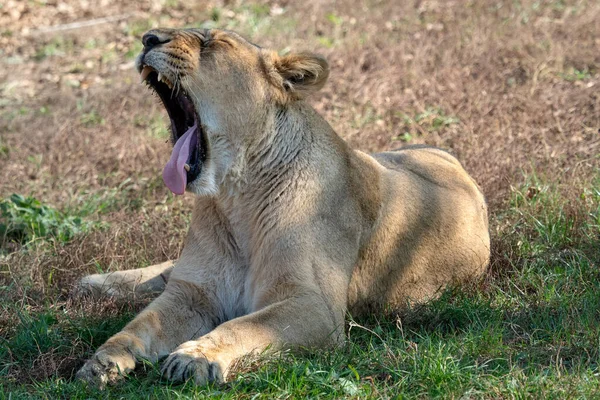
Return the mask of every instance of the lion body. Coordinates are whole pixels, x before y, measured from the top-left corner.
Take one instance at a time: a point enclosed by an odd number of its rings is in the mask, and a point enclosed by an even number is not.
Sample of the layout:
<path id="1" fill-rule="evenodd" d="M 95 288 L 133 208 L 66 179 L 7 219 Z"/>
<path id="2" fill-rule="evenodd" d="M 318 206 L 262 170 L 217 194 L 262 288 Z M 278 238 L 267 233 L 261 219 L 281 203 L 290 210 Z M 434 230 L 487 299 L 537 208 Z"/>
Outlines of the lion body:
<path id="1" fill-rule="evenodd" d="M 226 380 L 232 364 L 239 357 L 259 351 L 310 346 L 322 347 L 343 341 L 344 314 L 360 315 L 387 307 L 398 309 L 435 298 L 447 284 L 483 274 L 489 259 L 489 240 L 486 203 L 478 187 L 454 157 L 444 151 L 428 147 L 412 147 L 371 156 L 351 149 L 307 103 L 297 98 L 281 100 L 282 96 L 269 95 L 266 109 L 223 119 L 217 95 L 209 105 L 211 89 L 207 88 L 208 98 L 199 99 L 199 112 L 208 134 L 212 158 L 201 178 L 189 185 L 197 194 L 191 224 L 181 256 L 173 266 L 167 262 L 145 272 L 137 270 L 90 276 L 80 281 L 80 287 L 119 288 L 115 293 L 163 292 L 122 331 L 107 341 L 79 372 L 79 377 L 104 383 L 134 368 L 136 359 L 169 356 L 162 371 L 168 379 L 180 380 L 194 377 L 197 383 Z M 248 45 L 242 42 L 242 65 L 254 65 Z M 241 124 L 255 134 L 252 138 L 235 133 Z M 174 42 L 180 31 L 160 31 Z M 224 68 L 230 73 L 241 64 Z"/>

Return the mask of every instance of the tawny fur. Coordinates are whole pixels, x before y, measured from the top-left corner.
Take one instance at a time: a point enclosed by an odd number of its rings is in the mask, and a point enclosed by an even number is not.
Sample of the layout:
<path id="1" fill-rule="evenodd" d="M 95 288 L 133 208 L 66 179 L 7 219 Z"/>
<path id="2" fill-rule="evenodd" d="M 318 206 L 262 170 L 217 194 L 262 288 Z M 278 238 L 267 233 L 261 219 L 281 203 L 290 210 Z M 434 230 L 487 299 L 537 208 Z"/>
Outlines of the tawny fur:
<path id="1" fill-rule="evenodd" d="M 455 158 L 438 148 L 416 147 L 372 155 L 352 150 L 302 98 L 324 85 L 329 72 L 325 59 L 304 52 L 282 56 L 249 43 L 235 33 L 217 30 L 151 30 L 162 42 L 146 52 L 142 60 L 191 95 L 208 141 L 208 156 L 201 175 L 187 186 L 197 196 L 191 224 L 182 255 L 176 263 L 83 278 L 78 288 L 97 294 L 108 290 L 114 296 L 152 292 L 163 292 L 120 332 L 110 338 L 80 370 L 78 377 L 101 385 L 129 372 L 140 359 L 156 360 L 167 355 L 162 372 L 170 380 L 194 379 L 196 383 L 227 380 L 233 361 L 247 354 L 289 348 L 330 346 L 343 341 L 345 313 L 358 315 L 387 307 L 401 308 L 432 299 L 449 283 L 482 274 L 489 260 L 489 239 L 486 204 L 481 191 Z"/>

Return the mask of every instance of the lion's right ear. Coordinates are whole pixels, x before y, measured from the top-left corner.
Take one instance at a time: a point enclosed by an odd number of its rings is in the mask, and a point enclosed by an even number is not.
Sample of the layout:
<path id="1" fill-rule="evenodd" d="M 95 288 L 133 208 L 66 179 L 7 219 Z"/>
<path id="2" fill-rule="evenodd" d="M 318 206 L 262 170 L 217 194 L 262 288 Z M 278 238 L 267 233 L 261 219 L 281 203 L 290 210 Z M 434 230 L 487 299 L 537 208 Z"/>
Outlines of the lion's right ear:
<path id="1" fill-rule="evenodd" d="M 316 92 L 324 86 L 329 74 L 329 66 L 324 57 L 314 54 L 305 52 L 293 53 L 283 56 L 273 55 L 273 65 L 277 74 L 280 79 L 277 79 L 286 93 L 293 99 L 299 99 L 304 98 L 311 93 Z"/>

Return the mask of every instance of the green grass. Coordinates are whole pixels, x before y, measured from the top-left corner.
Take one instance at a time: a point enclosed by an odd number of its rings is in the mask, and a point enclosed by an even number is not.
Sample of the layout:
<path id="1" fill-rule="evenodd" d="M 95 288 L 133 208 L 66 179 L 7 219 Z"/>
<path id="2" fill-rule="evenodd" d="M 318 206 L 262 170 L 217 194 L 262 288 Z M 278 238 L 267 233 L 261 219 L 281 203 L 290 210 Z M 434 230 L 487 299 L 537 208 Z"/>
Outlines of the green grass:
<path id="1" fill-rule="evenodd" d="M 450 126 L 460 123 L 460 121 L 457 117 L 446 114 L 443 109 L 434 107 L 429 107 L 422 112 L 417 113 L 413 116 L 403 113 L 396 113 L 396 116 L 401 119 L 401 130 L 405 131 L 396 137 L 396 139 L 406 142 L 411 142 L 415 136 L 422 136 L 428 133 L 440 131 Z"/>
<path id="2" fill-rule="evenodd" d="M 96 110 L 91 110 L 90 112 L 84 113 L 80 116 L 81 123 L 87 127 L 90 127 L 96 125 L 103 125 L 105 124 L 105 120 L 101 115 L 100 116 Z"/>
<path id="3" fill-rule="evenodd" d="M 105 316 L 67 307 L 64 301 L 52 302 L 36 308 L 24 308 L 9 304 L 1 305 L 6 314 L 16 315 L 14 323 L 0 343 L 0 391 L 13 398 L 158 398 L 178 399 L 215 397 L 228 399 L 249 398 L 545 398 L 595 398 L 600 396 L 598 377 L 600 373 L 600 256 L 597 245 L 600 234 L 600 183 L 594 183 L 576 197 L 562 197 L 560 188 L 532 174 L 520 188 L 514 188 L 507 208 L 496 216 L 496 241 L 501 244 L 496 259 L 506 261 L 502 268 L 495 266 L 485 280 L 447 289 L 438 300 L 399 315 L 374 316 L 368 320 L 351 320 L 349 324 L 347 345 L 337 350 L 283 354 L 244 364 L 236 378 L 226 385 L 197 387 L 191 384 L 173 385 L 161 380 L 157 365 L 145 364 L 126 380 L 101 392 L 73 380 L 74 372 L 99 344 L 122 327 L 135 313 L 131 307 L 122 308 Z M 39 365 L 48 359 L 61 360 L 72 360 L 54 372 L 40 376 Z"/>
<path id="4" fill-rule="evenodd" d="M 585 81 L 591 79 L 592 75 L 588 69 L 586 68 L 579 70 L 575 68 L 571 68 L 569 71 L 561 74 L 559 75 L 565 80 L 573 82 L 574 81 Z"/>
<path id="5" fill-rule="evenodd" d="M 189 25 L 189 27 L 199 27 L 209 29 L 216 28 L 234 30 L 246 35 L 253 36 L 259 34 L 266 34 L 271 33 L 280 35 L 283 33 L 292 31 L 295 28 L 296 22 L 293 16 L 286 13 L 285 8 L 280 9 L 283 15 L 271 16 L 271 8 L 265 4 L 242 4 L 238 6 L 230 8 L 224 7 L 214 7 L 208 10 L 207 15 L 203 15 L 204 19 Z"/>
<path id="6" fill-rule="evenodd" d="M 161 115 L 155 115 L 149 118 L 141 115 L 136 117 L 134 121 L 135 126 L 145 128 L 149 136 L 153 138 L 159 139 L 164 141 L 170 137 L 170 130 L 168 127 L 167 123 Z"/>
<path id="7" fill-rule="evenodd" d="M 0 158 L 8 158 L 10 153 L 10 147 L 4 143 L 4 142 L 0 136 Z"/>
<path id="8" fill-rule="evenodd" d="M 40 61 L 50 57 L 63 57 L 68 54 L 72 52 L 75 48 L 75 44 L 72 38 L 62 37 L 58 37 L 54 38 L 48 42 L 37 48 L 34 58 L 35 60 Z"/>

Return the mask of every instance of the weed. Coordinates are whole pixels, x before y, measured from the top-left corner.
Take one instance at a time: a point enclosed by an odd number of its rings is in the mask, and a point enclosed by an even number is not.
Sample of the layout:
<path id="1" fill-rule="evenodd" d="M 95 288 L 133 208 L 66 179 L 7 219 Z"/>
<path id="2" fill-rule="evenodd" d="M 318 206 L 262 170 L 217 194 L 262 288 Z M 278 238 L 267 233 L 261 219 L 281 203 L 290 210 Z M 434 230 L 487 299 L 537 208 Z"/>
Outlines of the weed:
<path id="1" fill-rule="evenodd" d="M 138 19 L 126 25 L 125 30 L 124 28 L 124 33 L 138 40 L 144 33 L 153 27 L 157 26 L 157 21 L 153 19 Z"/>
<path id="2" fill-rule="evenodd" d="M 30 155 L 27 157 L 27 161 L 35 166 L 35 167 L 38 171 L 41 167 L 43 163 L 43 154 L 37 154 L 33 155 Z"/>
<path id="3" fill-rule="evenodd" d="M 326 36 L 321 36 L 317 38 L 317 39 L 320 45 L 327 48 L 333 48 L 335 44 L 335 40 L 333 38 Z"/>
<path id="4" fill-rule="evenodd" d="M 562 78 L 566 80 L 571 82 L 578 81 L 585 81 L 591 79 L 592 75 L 587 67 L 581 70 L 575 68 L 571 68 L 568 72 L 566 72 L 559 74 Z"/>
<path id="5" fill-rule="evenodd" d="M 219 22 L 221 18 L 221 9 L 217 7 L 213 7 L 210 12 L 210 19 L 215 22 Z"/>
<path id="6" fill-rule="evenodd" d="M 395 140 L 400 140 L 406 142 L 410 142 L 417 136 L 422 136 L 433 132 L 437 132 L 456 124 L 460 123 L 460 121 L 457 117 L 448 115 L 440 108 L 428 107 L 424 111 L 413 116 L 403 113 L 396 113 L 395 115 L 401 119 L 400 129 L 404 131 L 403 133 L 395 137 Z"/>
<path id="7" fill-rule="evenodd" d="M 573 199 L 567 199 L 562 196 L 555 183 L 551 183 L 535 174 L 529 174 L 521 186 L 512 188 L 509 202 L 510 207 L 505 213 L 498 215 L 500 219 L 510 219 L 511 228 L 508 232 L 513 238 L 521 255 L 533 256 L 562 250 L 569 247 L 580 245 L 582 241 L 599 235 L 598 218 L 600 218 L 600 184 L 594 182 L 592 186 L 585 189 Z"/>
<path id="8" fill-rule="evenodd" d="M 123 327 L 124 323 L 132 317 L 131 310 L 122 309 L 119 315 L 106 315 L 100 318 L 93 314 L 80 312 L 68 314 L 60 309 L 44 307 L 39 313 L 13 307 L 10 311 L 17 315 L 19 321 L 11 329 L 11 336 L 7 339 L 0 337 L 0 377 L 9 378 L 16 372 L 34 379 L 40 375 L 45 378 L 61 372 L 57 367 L 61 367 L 62 363 L 57 362 L 57 354 L 67 355 L 70 359 L 75 352 L 80 355 L 85 351 L 100 344 L 113 334 Z M 27 369 L 37 365 L 37 376 Z M 109 311 L 115 305 L 108 304 Z M 24 369 L 14 369 L 17 365 Z"/>
<path id="9" fill-rule="evenodd" d="M 34 59 L 37 61 L 41 61 L 49 57 L 55 57 L 57 56 L 62 57 L 72 52 L 75 46 L 73 39 L 69 38 L 62 37 L 58 37 L 53 39 L 48 43 L 37 49 Z"/>
<path id="10" fill-rule="evenodd" d="M 412 125 L 416 124 L 427 129 L 429 131 L 433 131 L 441 129 L 443 127 L 455 124 L 461 122 L 458 118 L 451 116 L 447 116 L 441 108 L 433 108 L 429 107 L 424 112 L 416 114 L 414 117 L 404 114 L 401 116 L 406 124 Z"/>
<path id="11" fill-rule="evenodd" d="M 10 153 L 10 147 L 5 143 L 1 137 L 0 138 L 0 158 L 8 158 Z"/>
<path id="12" fill-rule="evenodd" d="M 333 13 L 329 13 L 326 17 L 328 21 L 330 21 L 333 25 L 338 26 L 339 26 L 343 23 L 343 19 L 337 15 Z"/>
<path id="13" fill-rule="evenodd" d="M 84 113 L 81 115 L 80 119 L 81 123 L 87 127 L 91 127 L 97 125 L 104 125 L 105 121 L 105 119 L 101 116 L 100 116 L 96 110 L 91 110 L 90 112 Z"/>
<path id="14" fill-rule="evenodd" d="M 92 39 L 87 40 L 84 45 L 84 48 L 89 50 L 90 49 L 95 49 L 99 44 L 98 40 L 94 38 L 90 38 Z"/>
<path id="15" fill-rule="evenodd" d="M 132 211 L 140 209 L 144 203 L 142 198 L 140 198 L 140 180 L 136 181 L 130 178 L 127 178 L 114 188 L 107 189 L 101 192 L 83 192 L 75 201 L 76 207 L 67 208 L 66 213 L 69 213 L 84 216 L 88 216 L 94 214 L 102 215 L 119 210 L 128 210 Z M 154 180 L 150 180 L 149 189 L 153 188 Z"/>
<path id="16" fill-rule="evenodd" d="M 271 14 L 271 7 L 267 4 L 258 4 L 250 3 L 238 6 L 231 9 L 215 7 L 211 9 L 208 16 L 208 20 L 203 21 L 200 25 L 204 28 L 210 29 L 217 27 L 227 29 L 237 30 L 243 33 L 254 35 L 259 32 L 263 33 L 274 32 L 280 33 L 285 30 L 294 29 L 295 23 L 293 19 L 280 16 L 274 18 Z"/>
<path id="17" fill-rule="evenodd" d="M 27 243 L 39 238 L 50 238 L 62 242 L 70 241 L 75 235 L 87 231 L 94 226 L 94 223 L 84 220 L 79 216 L 63 213 L 54 208 L 44 205 L 33 197 L 25 197 L 14 193 L 8 198 L 0 201 L 0 237 L 3 243 L 7 241 L 15 241 L 21 243 Z"/>
<path id="18" fill-rule="evenodd" d="M 109 64 L 113 62 L 119 58 L 118 54 L 116 50 L 115 49 L 111 49 L 106 51 L 105 50 L 102 54 L 101 59 L 102 64 Z"/>
<path id="19" fill-rule="evenodd" d="M 157 114 L 149 118 L 145 116 L 136 117 L 134 124 L 140 127 L 146 128 L 149 136 L 157 139 L 164 140 L 168 139 L 170 136 L 170 131 L 167 125 L 162 116 Z"/>
<path id="20" fill-rule="evenodd" d="M 59 345 L 61 341 L 60 334 L 55 330 L 51 328 L 57 321 L 56 315 L 52 312 L 39 313 L 33 317 L 25 310 L 15 310 L 20 322 L 20 329 L 17 329 L 15 334 L 9 342 L 2 343 L 0 354 L 0 360 L 5 359 L 9 350 L 12 354 L 14 361 L 22 361 L 26 358 L 30 358 L 32 354 L 40 353 Z"/>
<path id="21" fill-rule="evenodd" d="M 26 107 L 19 107 L 18 109 L 14 109 L 9 111 L 5 113 L 0 114 L 6 121 L 13 121 L 21 117 L 26 116 L 30 113 L 30 109 Z"/>
<path id="22" fill-rule="evenodd" d="M 252 4 L 247 8 L 254 17 L 258 19 L 267 17 L 269 15 L 270 9 L 269 5 L 267 4 Z"/>
<path id="23" fill-rule="evenodd" d="M 179 4 L 179 0 L 165 0 L 164 3 L 165 7 L 168 8 L 174 8 L 178 6 Z"/>
<path id="24" fill-rule="evenodd" d="M 352 127 L 358 129 L 362 129 L 366 126 L 372 124 L 377 121 L 383 118 L 377 114 L 377 110 L 373 107 L 371 105 L 367 105 L 362 113 L 357 113 L 352 124 Z"/>
<path id="25" fill-rule="evenodd" d="M 406 143 L 410 143 L 413 139 L 413 135 L 412 135 L 408 132 L 404 132 L 404 133 L 396 137 L 395 139 Z"/>
<path id="26" fill-rule="evenodd" d="M 126 59 L 134 59 L 140 53 L 143 48 L 142 42 L 138 41 L 134 41 L 131 45 L 130 47 L 125 54 Z"/>

